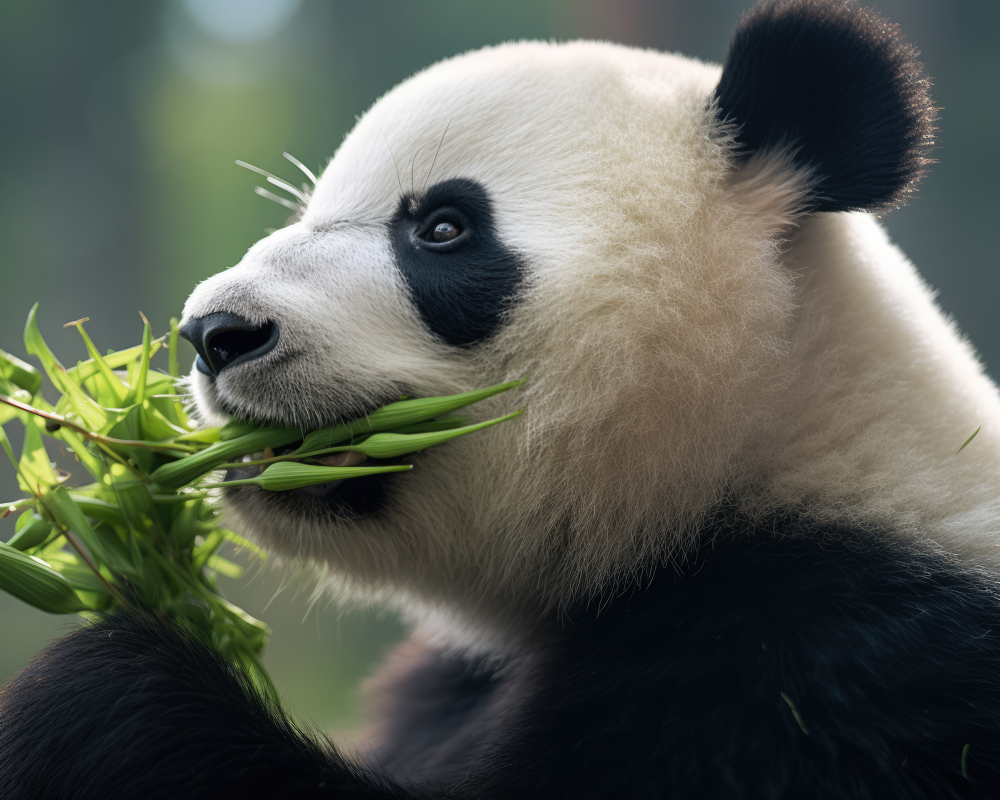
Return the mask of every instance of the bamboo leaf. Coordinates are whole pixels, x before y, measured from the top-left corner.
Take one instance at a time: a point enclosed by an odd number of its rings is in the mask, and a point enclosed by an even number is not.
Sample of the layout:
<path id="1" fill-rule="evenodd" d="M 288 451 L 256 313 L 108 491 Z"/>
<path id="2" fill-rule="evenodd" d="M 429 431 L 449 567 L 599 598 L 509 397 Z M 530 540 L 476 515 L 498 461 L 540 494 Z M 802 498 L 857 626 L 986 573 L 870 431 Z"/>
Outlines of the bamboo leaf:
<path id="1" fill-rule="evenodd" d="M 40 304 L 36 303 L 29 312 L 24 331 L 24 342 L 27 352 L 39 358 L 46 373 L 55 386 L 64 392 L 63 383 L 64 369 L 46 344 L 37 327 L 37 311 Z"/>
<path id="2" fill-rule="evenodd" d="M 219 441 L 201 452 L 162 466 L 155 470 L 150 476 L 155 483 L 168 488 L 177 488 L 196 480 L 219 465 L 225 463 L 231 458 L 262 450 L 266 447 L 277 448 L 290 444 L 301 438 L 301 433 L 298 429 L 288 428 L 264 428 L 228 441 Z"/>
<path id="3" fill-rule="evenodd" d="M 24 440 L 21 457 L 19 463 L 19 482 L 23 490 L 31 494 L 39 495 L 48 491 L 51 487 L 59 484 L 43 442 L 38 426 L 33 421 L 25 426 Z"/>
<path id="4" fill-rule="evenodd" d="M 131 363 L 141 358 L 143 347 L 139 345 L 122 351 L 113 351 L 106 354 L 102 357 L 105 363 L 113 370 L 125 368 Z M 99 368 L 93 359 L 78 363 L 75 367 L 67 369 L 66 374 L 81 382 L 99 372 Z M 152 342 L 151 355 L 155 355 L 163 344 L 158 338 Z"/>
<path id="5" fill-rule="evenodd" d="M 18 521 L 15 534 L 6 544 L 18 550 L 23 551 L 39 546 L 46 540 L 53 531 L 53 527 L 49 521 L 32 512 L 26 512 Z"/>
<path id="6" fill-rule="evenodd" d="M 64 614 L 86 610 L 90 608 L 74 591 L 65 578 L 39 558 L 29 556 L 6 544 L 0 542 L 0 588 L 29 604 L 49 613 Z"/>
<path id="7" fill-rule="evenodd" d="M 35 368 L 18 358 L 0 349 L 0 377 L 20 389 L 26 391 L 33 396 L 41 386 L 42 376 Z"/>
<path id="8" fill-rule="evenodd" d="M 51 567 L 61 574 L 73 588 L 79 591 L 98 593 L 105 595 L 109 594 L 107 586 L 77 554 L 63 551 L 48 554 L 45 559 Z"/>
<path id="9" fill-rule="evenodd" d="M 128 391 L 126 387 L 101 355 L 83 327 L 83 320 L 74 324 L 84 341 L 86 348 L 97 371 L 96 375 L 85 375 L 82 369 L 78 370 L 76 377 L 80 380 L 93 379 L 99 376 L 103 380 L 100 385 L 101 389 L 109 395 L 104 405 L 120 406 L 124 401 Z"/>
<path id="10" fill-rule="evenodd" d="M 98 538 L 81 510 L 72 499 L 67 491 L 61 487 L 53 490 L 42 496 L 42 503 L 63 530 L 70 530 L 77 534 L 97 561 L 107 564 L 109 560 Z"/>
<path id="11" fill-rule="evenodd" d="M 280 462 L 270 466 L 263 472 L 254 478 L 220 482 L 206 485 L 212 487 L 223 487 L 249 485 L 255 485 L 269 491 L 282 491 L 351 478 L 382 473 L 401 472 L 411 470 L 413 465 L 392 465 L 373 467 L 328 467 L 288 462 Z"/>
<path id="12" fill-rule="evenodd" d="M 226 529 L 222 529 L 222 533 L 225 539 L 233 543 L 238 547 L 247 549 L 256 555 L 262 562 L 266 560 L 266 552 L 255 544 L 247 540 L 233 531 Z"/>
<path id="13" fill-rule="evenodd" d="M 132 387 L 126 399 L 126 405 L 139 404 L 145 399 L 147 379 L 152 351 L 152 336 L 150 324 L 143 318 L 144 323 L 141 355 L 138 363 L 133 362 L 129 366 L 129 374 Z"/>
<path id="14" fill-rule="evenodd" d="M 499 418 L 468 426 L 444 430 L 410 434 L 401 434 L 392 432 L 372 434 L 362 442 L 323 450 L 302 456 L 316 456 L 325 453 L 356 451 L 375 458 L 392 458 L 420 451 L 463 435 L 515 418 L 524 412 L 520 410 Z"/>
<path id="15" fill-rule="evenodd" d="M 373 431 L 384 431 L 432 419 L 449 412 L 523 385 L 525 380 L 521 379 L 482 389 L 449 396 L 405 400 L 390 404 L 374 412 L 367 417 Z"/>
<path id="16" fill-rule="evenodd" d="M 973 433 L 961 446 L 956 453 L 956 455 L 962 451 L 968 445 L 973 441 L 980 431 L 982 426 L 980 425 Z"/>
<path id="17" fill-rule="evenodd" d="M 232 579 L 238 579 L 242 577 L 244 573 L 244 567 L 217 555 L 212 555 L 207 560 L 207 567 L 226 577 Z"/>

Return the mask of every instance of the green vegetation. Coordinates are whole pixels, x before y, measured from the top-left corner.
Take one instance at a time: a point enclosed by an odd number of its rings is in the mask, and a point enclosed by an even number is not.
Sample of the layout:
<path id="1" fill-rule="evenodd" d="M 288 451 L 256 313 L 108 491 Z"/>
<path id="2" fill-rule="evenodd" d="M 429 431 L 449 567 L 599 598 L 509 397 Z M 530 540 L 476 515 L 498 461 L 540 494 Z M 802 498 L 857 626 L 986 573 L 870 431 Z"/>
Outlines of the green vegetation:
<path id="1" fill-rule="evenodd" d="M 351 423 L 306 433 L 298 429 L 262 427 L 236 420 L 221 428 L 195 429 L 177 389 L 177 320 L 168 335 L 155 340 L 146 321 L 141 345 L 101 356 L 80 321 L 75 322 L 90 358 L 67 369 L 56 359 L 38 331 L 34 308 L 29 316 L 24 336 L 27 352 L 38 358 L 59 399 L 52 405 L 41 395 L 42 373 L 0 349 L 0 442 L 15 468 L 24 498 L 0 505 L 3 517 L 19 511 L 14 537 L 0 545 L 0 588 L 45 612 L 90 615 L 124 605 L 167 616 L 211 639 L 222 654 L 247 668 L 273 693 L 273 688 L 258 658 L 269 634 L 266 625 L 226 600 L 218 589 L 216 576 L 239 577 L 243 569 L 216 552 L 226 539 L 265 558 L 263 551 L 220 526 L 215 500 L 219 487 L 253 484 L 267 490 L 284 490 L 376 473 L 407 471 L 409 464 L 327 467 L 315 459 L 353 450 L 378 459 L 397 458 L 510 419 L 520 412 L 470 426 L 448 413 L 519 385 L 519 381 L 448 397 L 399 400 Z M 83 486 L 53 465 L 45 445 L 46 436 L 94 479 Z M 205 479 L 212 471 L 237 466 L 262 467 L 257 477 L 230 481 Z M 24 425 L 24 446 L 17 458 L 2 425 L 17 419 Z M 151 357 L 165 347 L 169 357 L 167 374 L 150 368 Z M 301 441 L 296 450 L 276 456 L 274 452 Z M 263 456 L 250 462 L 238 459 L 258 451 Z"/>

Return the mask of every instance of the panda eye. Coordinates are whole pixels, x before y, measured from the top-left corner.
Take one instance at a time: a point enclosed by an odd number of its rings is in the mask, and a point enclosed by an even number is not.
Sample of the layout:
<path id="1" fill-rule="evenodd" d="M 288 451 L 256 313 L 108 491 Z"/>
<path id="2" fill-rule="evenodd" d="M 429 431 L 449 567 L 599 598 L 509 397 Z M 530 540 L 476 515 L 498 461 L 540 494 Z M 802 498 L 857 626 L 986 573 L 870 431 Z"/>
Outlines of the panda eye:
<path id="1" fill-rule="evenodd" d="M 414 233 L 417 244 L 426 249 L 443 254 L 453 252 L 468 242 L 472 233 L 472 229 L 468 223 L 464 214 L 452 207 L 440 209 L 426 216 L 423 222 Z"/>
<path id="2" fill-rule="evenodd" d="M 429 240 L 436 243 L 441 243 L 451 241 L 458 237 L 461 233 L 460 227 L 451 221 L 443 221 L 436 224 L 430 232 Z"/>

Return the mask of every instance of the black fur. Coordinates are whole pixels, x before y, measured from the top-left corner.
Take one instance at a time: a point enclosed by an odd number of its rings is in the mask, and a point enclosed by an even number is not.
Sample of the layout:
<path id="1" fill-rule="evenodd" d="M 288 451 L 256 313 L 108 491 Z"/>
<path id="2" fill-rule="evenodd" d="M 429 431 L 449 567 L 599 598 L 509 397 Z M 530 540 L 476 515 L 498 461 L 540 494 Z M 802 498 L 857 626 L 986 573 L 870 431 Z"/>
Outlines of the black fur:
<path id="1" fill-rule="evenodd" d="M 682 569 L 660 568 L 649 583 L 553 617 L 522 650 L 467 661 L 417 644 L 402 652 L 383 684 L 392 701 L 370 768 L 352 767 L 307 737 L 199 643 L 163 622 L 120 617 L 70 635 L 31 663 L 0 695 L 0 795 L 6 798 L 235 796 L 507 798 L 865 798 L 1000 798 L 1000 603 L 997 580 L 969 571 L 930 546 L 895 543 L 887 532 L 820 527 L 790 516 L 751 526 L 731 516 L 708 523 L 699 556 Z"/>
<path id="2" fill-rule="evenodd" d="M 413 301 L 423 321 L 434 334 L 453 346 L 469 346 L 490 336 L 500 324 L 502 312 L 514 296 L 524 273 L 524 267 L 518 255 L 504 245 L 497 236 L 490 199 L 484 188 L 476 182 L 468 179 L 454 179 L 435 184 L 419 199 L 404 195 L 392 224 L 393 245 L 397 264 L 410 290 Z M 434 225 L 443 220 L 458 222 L 465 232 L 464 238 L 450 247 L 429 249 L 421 237 Z"/>
<path id="3" fill-rule="evenodd" d="M 262 698 L 249 679 L 195 638 L 168 621 L 122 614 L 72 633 L 35 657 L 0 693 L 0 795 L 4 800 L 109 799 L 170 800 L 185 797 L 391 798 L 414 796 L 342 761 L 327 744 L 303 733 L 276 705 Z"/>
<path id="4" fill-rule="evenodd" d="M 742 156 L 782 145 L 794 145 L 797 165 L 815 167 L 818 179 L 810 207 L 819 211 L 877 209 L 901 204 L 912 193 L 928 162 L 936 114 L 929 96 L 929 83 L 911 45 L 903 41 L 895 27 L 870 10 L 845 2 L 822 0 L 764 0 L 745 15 L 735 30 L 716 93 L 721 116 L 741 125 L 738 140 L 746 148 Z"/>

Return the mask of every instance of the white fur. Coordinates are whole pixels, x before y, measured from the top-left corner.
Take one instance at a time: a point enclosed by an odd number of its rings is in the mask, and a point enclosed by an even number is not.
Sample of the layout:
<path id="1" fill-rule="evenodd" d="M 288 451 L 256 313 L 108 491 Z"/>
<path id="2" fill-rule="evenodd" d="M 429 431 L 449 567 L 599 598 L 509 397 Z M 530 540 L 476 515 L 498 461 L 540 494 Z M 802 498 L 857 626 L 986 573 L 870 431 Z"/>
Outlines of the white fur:
<path id="1" fill-rule="evenodd" d="M 282 339 L 272 355 L 220 375 L 214 390 L 200 373 L 191 377 L 202 416 L 216 423 L 220 398 L 244 415 L 315 428 L 403 383 L 423 395 L 441 394 L 526 376 L 528 387 L 519 396 L 501 396 L 472 412 L 482 417 L 525 405 L 523 418 L 426 452 L 398 483 L 386 515 L 323 525 L 308 515 L 292 519 L 274 511 L 263 491 L 242 499 L 232 510 L 243 530 L 279 553 L 325 564 L 333 587 L 355 596 L 391 598 L 429 615 L 457 608 L 467 618 L 500 626 L 648 571 L 659 559 L 683 557 L 702 514 L 722 500 L 740 496 L 749 515 L 791 506 L 820 517 L 887 526 L 897 536 L 931 536 L 947 549 L 978 558 L 996 555 L 1000 412 L 996 391 L 907 261 L 887 241 L 874 218 L 848 213 L 797 218 L 811 182 L 778 150 L 734 171 L 731 132 L 717 122 L 709 99 L 720 69 L 681 57 L 599 43 L 520 43 L 473 52 L 433 66 L 381 98 L 351 133 L 323 174 L 302 220 L 256 244 L 238 266 L 199 285 L 184 311 L 187 317 L 223 310 L 278 322 Z M 423 327 L 393 263 L 387 227 L 401 195 L 449 178 L 473 178 L 491 194 L 500 239 L 522 255 L 530 270 L 527 288 L 495 338 L 466 352 L 437 343 Z M 981 435 L 958 457 L 954 450 L 982 423 Z"/>

